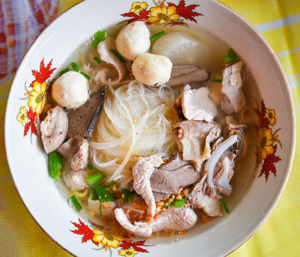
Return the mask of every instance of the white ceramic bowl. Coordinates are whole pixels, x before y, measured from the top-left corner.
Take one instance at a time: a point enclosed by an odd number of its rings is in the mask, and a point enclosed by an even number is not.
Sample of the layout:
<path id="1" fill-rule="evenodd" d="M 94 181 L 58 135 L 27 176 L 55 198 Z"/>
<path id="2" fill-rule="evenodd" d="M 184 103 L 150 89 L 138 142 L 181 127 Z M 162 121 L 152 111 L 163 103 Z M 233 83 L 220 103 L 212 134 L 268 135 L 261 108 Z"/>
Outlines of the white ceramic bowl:
<path id="1" fill-rule="evenodd" d="M 291 98 L 286 79 L 276 57 L 269 46 L 250 24 L 232 10 L 218 2 L 205 0 L 189 0 L 187 5 L 196 4 L 194 11 L 204 14 L 187 20 L 180 8 L 179 0 L 169 0 L 177 6 L 176 11 L 184 23 L 193 24 L 196 30 L 202 27 L 216 35 L 237 51 L 254 76 L 260 92 L 265 104 L 266 110 L 258 104 L 262 126 L 260 130 L 266 135 L 272 132 L 275 137 L 269 143 L 273 149 L 268 148 L 267 153 L 261 161 L 260 171 L 264 172 L 256 174 L 249 190 L 230 202 L 231 213 L 201 226 L 197 226 L 183 236 L 181 240 L 172 242 L 167 238 L 156 238 L 145 243 L 125 242 L 116 237 L 111 237 L 99 230 L 94 230 L 93 226 L 81 215 L 81 226 L 78 213 L 71 208 L 53 180 L 48 176 L 47 157 L 42 149 L 34 128 L 38 122 L 38 116 L 29 110 L 29 105 L 38 113 L 38 104 L 23 99 L 31 93 L 24 91 L 24 83 L 29 91 L 36 90 L 38 94 L 43 94 L 41 82 L 49 83 L 45 70 L 41 72 L 43 76 L 33 74 L 31 70 L 39 70 L 42 59 L 46 65 L 52 60 L 52 68 L 57 68 L 50 78 L 54 76 L 58 69 L 62 69 L 65 62 L 75 50 L 98 30 L 135 17 L 149 17 L 150 8 L 159 8 L 154 2 L 148 1 L 147 8 L 135 14 L 131 12 L 133 1 L 127 0 L 112 0 L 108 1 L 90 0 L 79 4 L 56 19 L 37 39 L 24 58 L 15 77 L 8 100 L 5 121 L 5 139 L 8 163 L 16 186 L 26 206 L 34 218 L 50 237 L 68 251 L 77 256 L 109 256 L 109 252 L 94 250 L 103 247 L 112 251 L 113 256 L 126 254 L 125 249 L 129 250 L 128 256 L 143 255 L 141 248 L 149 252 L 148 256 L 223 256 L 234 250 L 252 235 L 264 221 L 275 205 L 286 183 L 291 165 L 295 143 L 295 121 Z M 272 167 L 276 177 L 270 170 L 267 181 L 263 167 Z M 283 142 L 280 148 L 276 138 Z M 128 12 L 127 18 L 120 15 Z M 76 234 L 71 230 L 81 230 Z M 281 131 L 274 133 L 279 127 Z M 28 130 L 26 137 L 23 133 Z"/>

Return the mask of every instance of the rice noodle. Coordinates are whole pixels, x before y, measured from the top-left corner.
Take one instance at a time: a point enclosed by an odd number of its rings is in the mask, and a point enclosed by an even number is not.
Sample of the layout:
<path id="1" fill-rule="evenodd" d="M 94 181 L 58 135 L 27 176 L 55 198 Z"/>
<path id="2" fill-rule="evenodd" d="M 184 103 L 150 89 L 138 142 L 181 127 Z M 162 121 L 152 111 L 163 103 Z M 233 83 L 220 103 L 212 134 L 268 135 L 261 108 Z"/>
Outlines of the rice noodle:
<path id="1" fill-rule="evenodd" d="M 176 150 L 177 145 L 172 132 L 171 127 L 178 119 L 176 112 L 173 106 L 174 98 L 173 92 L 164 86 L 157 88 L 151 88 L 143 85 L 136 81 L 126 81 L 116 88 L 109 87 L 101 114 L 95 128 L 93 140 L 90 145 L 92 160 L 91 160 L 95 167 L 107 173 L 108 177 L 107 181 L 118 180 L 123 187 L 132 180 L 131 168 L 135 163 L 138 157 L 159 154 L 164 157 L 169 155 Z"/>

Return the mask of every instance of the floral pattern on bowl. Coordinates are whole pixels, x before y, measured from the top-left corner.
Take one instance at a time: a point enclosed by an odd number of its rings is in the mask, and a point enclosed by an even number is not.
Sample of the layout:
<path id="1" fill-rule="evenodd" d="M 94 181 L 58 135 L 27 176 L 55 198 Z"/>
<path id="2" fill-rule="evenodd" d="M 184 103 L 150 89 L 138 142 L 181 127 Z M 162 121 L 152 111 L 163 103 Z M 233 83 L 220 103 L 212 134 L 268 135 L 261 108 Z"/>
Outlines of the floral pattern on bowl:
<path id="1" fill-rule="evenodd" d="M 271 171 L 275 177 L 277 172 L 275 165 L 278 162 L 282 159 L 280 157 L 275 155 L 277 148 L 277 143 L 282 147 L 279 137 L 278 133 L 281 128 L 277 129 L 273 132 L 272 128 L 276 123 L 276 111 L 273 109 L 267 109 L 263 100 L 261 102 L 261 107 L 255 110 L 258 116 L 259 120 L 258 139 L 259 137 L 258 156 L 258 164 L 261 164 L 261 167 L 259 177 L 263 175 L 265 176 L 265 179 L 267 182 Z"/>
<path id="2" fill-rule="evenodd" d="M 195 17 L 204 15 L 195 11 L 195 9 L 200 6 L 195 4 L 189 5 L 186 4 L 185 0 L 181 0 L 177 5 L 173 3 L 167 2 L 165 0 L 157 2 L 153 0 L 154 7 L 150 7 L 146 2 L 133 2 L 131 7 L 130 12 L 121 14 L 121 16 L 131 18 L 124 22 L 130 23 L 136 21 L 145 21 L 149 24 L 162 25 L 180 25 L 189 26 L 186 22 L 188 20 L 197 23 Z"/>
<path id="3" fill-rule="evenodd" d="M 126 257 L 132 257 L 141 252 L 148 253 L 148 250 L 142 247 L 152 246 L 150 245 L 145 245 L 145 240 L 140 241 L 126 240 L 122 237 L 114 234 L 109 231 L 106 231 L 102 229 L 92 229 L 81 220 L 79 218 L 79 223 L 71 222 L 77 229 L 70 231 L 75 234 L 82 235 L 82 239 L 81 242 L 84 243 L 90 240 L 94 244 L 101 247 L 94 250 L 102 250 L 109 251 L 112 257 L 112 249 L 118 249 L 118 255 Z"/>
<path id="4" fill-rule="evenodd" d="M 32 73 L 35 78 L 31 83 L 28 90 L 25 82 L 25 89 L 24 98 L 21 98 L 21 100 L 28 100 L 27 106 L 21 106 L 17 115 L 17 120 L 24 128 L 24 137 L 27 135 L 29 130 L 31 130 L 31 135 L 33 134 L 37 136 L 37 129 L 38 123 L 40 119 L 40 116 L 44 110 L 45 105 L 46 101 L 47 89 L 48 88 L 46 80 L 50 78 L 51 74 L 57 69 L 55 68 L 51 68 L 52 64 L 52 59 L 45 67 L 44 58 L 40 64 L 39 71 L 35 70 L 32 70 Z"/>

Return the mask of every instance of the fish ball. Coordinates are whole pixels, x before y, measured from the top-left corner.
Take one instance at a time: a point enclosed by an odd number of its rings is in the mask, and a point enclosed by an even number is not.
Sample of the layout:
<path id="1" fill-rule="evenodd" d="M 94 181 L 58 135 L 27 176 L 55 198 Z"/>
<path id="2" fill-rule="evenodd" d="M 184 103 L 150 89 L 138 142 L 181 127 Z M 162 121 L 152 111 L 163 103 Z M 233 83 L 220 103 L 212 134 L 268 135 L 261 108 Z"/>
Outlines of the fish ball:
<path id="1" fill-rule="evenodd" d="M 88 91 L 88 82 L 86 78 L 78 72 L 73 71 L 69 71 L 60 76 L 52 85 L 52 98 L 60 105 L 64 107 L 71 108 L 77 108 L 83 105 L 87 101 L 89 96 Z"/>
<path id="2" fill-rule="evenodd" d="M 139 22 L 134 22 L 129 24 L 122 29 L 119 33 L 116 39 L 116 47 L 122 56 L 129 60 L 135 60 L 138 56 L 139 55 L 145 53 L 149 50 L 150 46 L 150 32 L 148 28 L 145 24 L 144 22 L 138 21 Z"/>
<path id="3" fill-rule="evenodd" d="M 172 64 L 169 58 L 159 55 L 152 54 L 146 53 L 137 57 L 137 59 L 133 62 L 132 67 L 132 71 L 135 79 L 144 84 L 150 86 L 159 86 L 167 82 L 170 78 L 172 68 Z"/>

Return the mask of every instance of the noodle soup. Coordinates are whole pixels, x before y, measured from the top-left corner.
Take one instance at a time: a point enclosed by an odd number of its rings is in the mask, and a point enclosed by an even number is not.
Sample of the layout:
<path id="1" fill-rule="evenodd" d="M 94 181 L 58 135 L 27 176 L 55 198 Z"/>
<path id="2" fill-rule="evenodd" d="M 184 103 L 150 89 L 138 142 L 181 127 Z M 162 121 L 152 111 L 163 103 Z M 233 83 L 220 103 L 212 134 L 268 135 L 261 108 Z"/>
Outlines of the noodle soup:
<path id="1" fill-rule="evenodd" d="M 248 138 L 256 138 L 255 122 L 253 112 L 255 84 L 244 63 L 230 47 L 206 31 L 177 27 L 148 26 L 141 22 L 135 22 L 123 27 L 119 26 L 96 32 L 91 41 L 77 49 L 57 78 L 53 82 L 48 96 L 49 110 L 44 110 L 46 118 L 41 122 L 41 135 L 44 147 L 49 156 L 49 161 L 54 166 L 60 162 L 62 166 L 62 180 L 75 207 L 79 212 L 83 208 L 92 223 L 128 236 L 148 237 L 157 232 L 178 233 L 191 229 L 196 224 L 224 215 L 228 211 L 227 200 L 234 209 L 250 185 L 253 174 L 250 168 L 248 173 L 243 172 L 244 167 L 255 164 L 254 142 Z"/>

